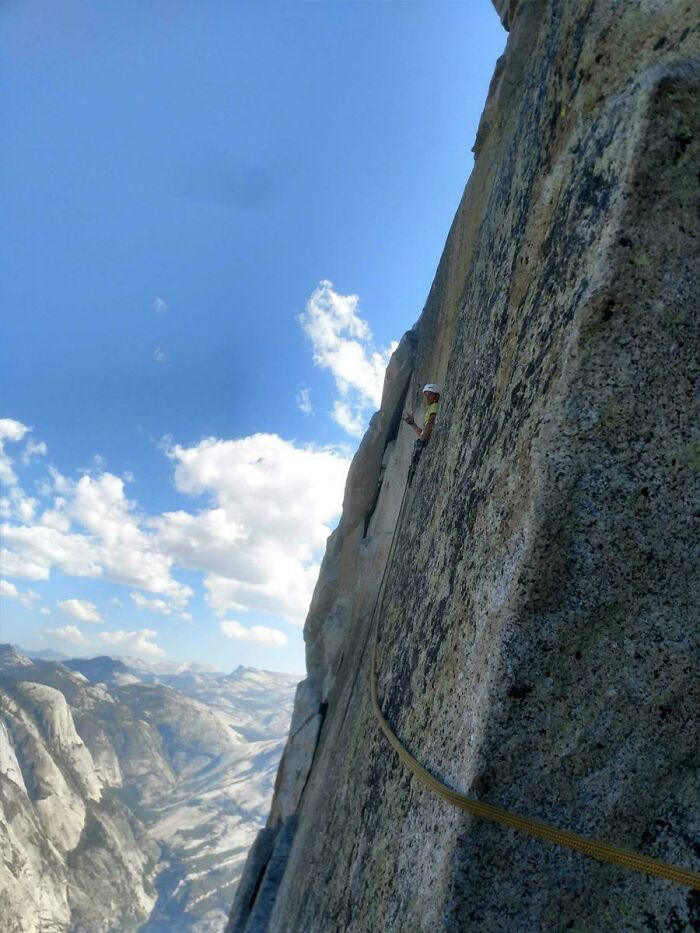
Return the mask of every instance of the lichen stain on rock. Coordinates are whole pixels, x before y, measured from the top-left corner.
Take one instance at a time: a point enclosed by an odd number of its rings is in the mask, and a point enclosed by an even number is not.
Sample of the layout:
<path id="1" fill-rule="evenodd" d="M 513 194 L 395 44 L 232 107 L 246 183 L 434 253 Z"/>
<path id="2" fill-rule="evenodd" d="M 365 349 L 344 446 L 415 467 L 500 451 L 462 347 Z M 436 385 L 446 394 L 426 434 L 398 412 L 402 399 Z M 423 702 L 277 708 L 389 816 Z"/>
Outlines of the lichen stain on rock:
<path id="1" fill-rule="evenodd" d="M 700 283 L 700 7 L 685 0 L 559 3 L 498 0 L 496 7 L 511 35 L 495 72 L 476 142 L 476 165 L 460 204 L 423 313 L 390 368 L 382 405 L 353 463 L 341 527 L 331 540 L 306 626 L 309 666 L 304 709 L 311 716 L 323 702 L 325 714 L 296 814 L 298 826 L 264 925 L 248 925 L 251 904 L 237 899 L 228 930 L 325 931 L 605 931 L 699 930 L 698 892 L 614 867 L 461 814 L 436 798 L 405 771 L 375 724 L 368 692 L 372 612 L 386 563 L 411 453 L 411 438 L 396 429 L 405 398 L 418 399 L 422 383 L 437 379 L 446 385 L 433 438 L 422 458 L 400 521 L 380 607 L 378 691 L 384 713 L 410 752 L 444 783 L 499 806 L 688 868 L 700 868 L 698 677 L 698 505 L 700 494 L 698 287 Z M 281 817 L 273 803 L 269 831 Z"/>

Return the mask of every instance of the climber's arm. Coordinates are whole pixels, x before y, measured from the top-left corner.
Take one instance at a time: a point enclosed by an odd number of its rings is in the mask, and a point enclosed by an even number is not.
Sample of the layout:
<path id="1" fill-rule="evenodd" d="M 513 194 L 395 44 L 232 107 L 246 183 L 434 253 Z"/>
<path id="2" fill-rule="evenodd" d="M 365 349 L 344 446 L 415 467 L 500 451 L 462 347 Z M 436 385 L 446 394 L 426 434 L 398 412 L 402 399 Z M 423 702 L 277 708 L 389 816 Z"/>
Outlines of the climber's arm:
<path id="1" fill-rule="evenodd" d="M 431 436 L 436 415 L 432 412 L 428 417 L 426 424 L 422 431 L 420 432 L 420 436 L 426 446 L 427 446 Z"/>
<path id="2" fill-rule="evenodd" d="M 413 413 L 409 412 L 403 415 L 403 419 L 413 430 L 421 438 L 423 433 L 420 428 L 415 422 L 412 414 Z"/>

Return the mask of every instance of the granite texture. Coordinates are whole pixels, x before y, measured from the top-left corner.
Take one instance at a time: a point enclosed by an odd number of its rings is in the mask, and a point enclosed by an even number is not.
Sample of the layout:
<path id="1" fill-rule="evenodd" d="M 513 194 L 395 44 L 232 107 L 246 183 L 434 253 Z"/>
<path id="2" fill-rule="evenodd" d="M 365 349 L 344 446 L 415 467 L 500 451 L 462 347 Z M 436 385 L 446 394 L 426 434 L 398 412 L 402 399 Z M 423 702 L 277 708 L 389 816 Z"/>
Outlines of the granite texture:
<path id="1" fill-rule="evenodd" d="M 353 462 L 342 524 L 331 538 L 307 624 L 309 675 L 299 721 L 314 721 L 317 736 L 302 787 L 281 775 L 268 827 L 280 843 L 264 859 L 252 857 L 245 874 L 269 871 L 263 912 L 245 879 L 231 917 L 237 931 L 499 931 L 688 931 L 700 929 L 700 892 L 607 865 L 466 815 L 446 805 L 405 771 L 374 722 L 368 688 L 371 614 L 397 519 L 414 436 L 398 426 L 405 395 L 416 405 L 423 382 L 439 380 L 445 387 L 432 441 L 419 466 L 398 529 L 380 625 L 379 692 L 385 714 L 410 751 L 446 784 L 491 803 L 689 868 L 700 870 L 699 564 L 700 438 L 698 293 L 700 284 L 700 5 L 689 0 L 496 3 L 510 37 L 495 73 L 475 144 L 476 164 L 456 215 L 424 312 L 390 366 L 383 404 Z"/>

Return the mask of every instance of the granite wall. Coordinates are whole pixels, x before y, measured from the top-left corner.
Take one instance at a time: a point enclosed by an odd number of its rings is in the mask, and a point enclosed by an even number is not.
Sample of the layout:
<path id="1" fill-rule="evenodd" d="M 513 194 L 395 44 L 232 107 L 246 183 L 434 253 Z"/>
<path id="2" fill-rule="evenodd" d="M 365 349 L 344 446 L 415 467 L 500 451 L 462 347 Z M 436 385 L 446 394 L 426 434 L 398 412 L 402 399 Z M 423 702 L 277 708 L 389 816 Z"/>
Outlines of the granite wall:
<path id="1" fill-rule="evenodd" d="M 700 869 L 700 725 L 698 721 L 700 461 L 698 292 L 700 275 L 700 7 L 695 0 L 498 0 L 495 5 L 510 36 L 496 69 L 475 144 L 476 161 L 420 321 L 404 338 L 388 369 L 383 401 L 350 469 L 342 521 L 330 540 L 305 629 L 308 661 L 267 827 L 250 853 L 228 931 L 481 931 L 679 931 L 700 929 L 700 892 L 609 866 L 474 818 L 447 806 L 406 772 L 376 726 L 369 699 L 370 619 L 397 519 L 414 434 L 399 421 L 406 400 L 417 405 L 425 381 L 444 383 L 439 418 L 404 507 L 389 573 L 380 629 L 379 692 L 385 714 L 410 751 L 446 784 L 497 805 L 689 868 Z"/>

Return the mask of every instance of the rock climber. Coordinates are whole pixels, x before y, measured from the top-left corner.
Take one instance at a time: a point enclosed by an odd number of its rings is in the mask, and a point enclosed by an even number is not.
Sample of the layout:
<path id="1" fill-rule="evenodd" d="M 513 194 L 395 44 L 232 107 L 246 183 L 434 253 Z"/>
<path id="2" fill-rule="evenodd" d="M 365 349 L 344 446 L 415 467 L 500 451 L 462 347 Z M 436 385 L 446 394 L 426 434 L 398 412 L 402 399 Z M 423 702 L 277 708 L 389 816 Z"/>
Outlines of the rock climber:
<path id="1" fill-rule="evenodd" d="M 415 468 L 423 450 L 429 443 L 438 409 L 440 394 L 440 387 L 434 383 L 424 385 L 423 396 L 425 401 L 424 422 L 422 430 L 416 423 L 412 412 L 404 413 L 403 420 L 417 433 L 418 437 L 415 443 L 412 464 Z"/>

